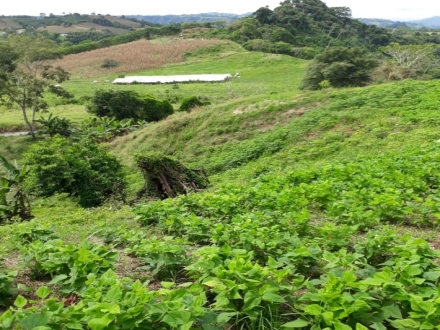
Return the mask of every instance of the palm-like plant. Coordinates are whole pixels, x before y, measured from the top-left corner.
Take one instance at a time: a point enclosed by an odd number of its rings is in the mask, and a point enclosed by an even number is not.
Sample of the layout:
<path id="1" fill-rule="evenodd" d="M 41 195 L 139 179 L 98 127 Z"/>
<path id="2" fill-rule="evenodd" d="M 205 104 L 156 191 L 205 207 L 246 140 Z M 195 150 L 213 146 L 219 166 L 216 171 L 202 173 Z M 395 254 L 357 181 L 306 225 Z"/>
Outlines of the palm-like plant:
<path id="1" fill-rule="evenodd" d="M 10 220 L 14 217 L 18 216 L 22 220 L 28 220 L 32 218 L 31 211 L 31 207 L 28 199 L 22 188 L 23 179 L 27 171 L 25 167 L 20 169 L 15 165 L 7 161 L 4 157 L 0 155 L 0 164 L 3 172 L 0 177 L 0 223 Z"/>

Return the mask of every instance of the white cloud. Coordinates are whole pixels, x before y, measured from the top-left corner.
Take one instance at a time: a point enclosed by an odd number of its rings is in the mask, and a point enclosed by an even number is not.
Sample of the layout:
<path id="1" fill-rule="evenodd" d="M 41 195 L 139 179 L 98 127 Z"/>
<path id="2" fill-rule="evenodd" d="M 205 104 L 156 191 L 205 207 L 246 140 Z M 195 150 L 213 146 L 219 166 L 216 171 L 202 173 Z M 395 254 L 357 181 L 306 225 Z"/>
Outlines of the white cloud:
<path id="1" fill-rule="evenodd" d="M 254 11 L 263 6 L 269 5 L 272 9 L 279 5 L 281 0 L 226 0 L 216 1 L 188 0 L 184 1 L 180 0 L 151 0 L 141 1 L 135 0 L 113 1 L 103 1 L 77 0 L 73 1 L 45 0 L 40 1 L 30 0 L 12 1 L 0 0 L 4 2 L 1 7 L 0 14 L 7 15 L 37 15 L 42 12 L 47 14 L 52 13 L 57 14 L 78 12 L 83 14 L 94 12 L 102 14 L 125 15 L 131 14 L 148 15 L 183 14 L 210 12 L 236 13 L 240 14 Z M 395 19 L 407 19 L 431 17 L 440 14 L 440 1 L 434 0 L 358 0 L 324 0 L 328 6 L 346 6 L 352 9 L 354 17 L 386 18 Z"/>
<path id="2" fill-rule="evenodd" d="M 434 16 L 440 16 L 440 2 L 435 0 L 419 0 L 415 1 L 411 0 L 367 0 L 369 1 L 361 0 L 323 0 L 329 7 L 340 6 L 346 6 L 352 9 L 354 17 L 363 18 L 377 18 L 400 19 L 415 19 L 426 18 Z"/>

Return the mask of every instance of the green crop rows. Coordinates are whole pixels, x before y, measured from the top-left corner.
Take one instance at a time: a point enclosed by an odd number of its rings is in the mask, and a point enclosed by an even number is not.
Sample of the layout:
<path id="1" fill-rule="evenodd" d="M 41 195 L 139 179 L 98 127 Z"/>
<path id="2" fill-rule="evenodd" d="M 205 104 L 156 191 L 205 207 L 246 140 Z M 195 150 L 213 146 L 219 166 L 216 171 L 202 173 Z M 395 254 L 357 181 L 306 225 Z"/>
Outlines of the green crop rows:
<path id="1" fill-rule="evenodd" d="M 23 261 L 36 277 L 48 276 L 61 298 L 44 286 L 37 290 L 35 300 L 18 296 L 12 307 L 0 317 L 0 323 L 4 329 L 206 329 L 287 329 L 292 328 L 315 329 L 438 329 L 440 323 L 439 254 L 424 239 L 415 239 L 386 230 L 373 230 L 369 228 L 395 223 L 433 227 L 438 225 L 439 176 L 440 144 L 429 147 L 414 147 L 373 157 L 363 157 L 353 161 L 340 161 L 324 167 L 313 167 L 284 174 L 262 173 L 245 187 L 226 186 L 214 192 L 197 194 L 136 206 L 137 220 L 157 237 L 125 229 L 101 231 L 102 240 L 111 247 L 86 242 L 81 245 L 64 244 L 48 231 L 36 228 L 21 235 Z M 146 283 L 115 274 L 118 253 L 124 253 L 137 261 L 140 269 L 150 276 Z M 0 276 L 0 291 L 5 302 L 13 274 Z M 74 303 L 69 303 L 64 297 L 75 297 Z"/>

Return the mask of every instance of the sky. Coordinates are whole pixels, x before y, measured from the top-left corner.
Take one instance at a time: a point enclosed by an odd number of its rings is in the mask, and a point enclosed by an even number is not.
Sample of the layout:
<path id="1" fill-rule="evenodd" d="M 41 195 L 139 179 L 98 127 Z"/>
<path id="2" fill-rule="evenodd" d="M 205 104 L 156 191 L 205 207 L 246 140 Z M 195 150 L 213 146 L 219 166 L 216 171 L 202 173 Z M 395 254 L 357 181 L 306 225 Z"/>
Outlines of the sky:
<path id="1" fill-rule="evenodd" d="M 38 15 L 42 13 L 59 15 L 63 13 L 75 13 L 88 14 L 95 12 L 100 14 L 123 15 L 154 15 L 177 14 L 191 14 L 210 12 L 217 12 L 241 14 L 254 11 L 263 6 L 267 5 L 272 9 L 279 5 L 280 0 L 222 0 L 218 1 L 206 0 L 125 0 L 121 1 L 109 0 L 104 1 L 94 0 L 77 0 L 71 1 L 49 0 L 22 0 L 18 1 L 0 0 L 0 15 Z M 361 18 L 414 19 L 426 18 L 434 16 L 440 16 L 440 0 L 323 0 L 329 7 L 340 6 L 346 6 L 352 8 L 354 18 Z"/>

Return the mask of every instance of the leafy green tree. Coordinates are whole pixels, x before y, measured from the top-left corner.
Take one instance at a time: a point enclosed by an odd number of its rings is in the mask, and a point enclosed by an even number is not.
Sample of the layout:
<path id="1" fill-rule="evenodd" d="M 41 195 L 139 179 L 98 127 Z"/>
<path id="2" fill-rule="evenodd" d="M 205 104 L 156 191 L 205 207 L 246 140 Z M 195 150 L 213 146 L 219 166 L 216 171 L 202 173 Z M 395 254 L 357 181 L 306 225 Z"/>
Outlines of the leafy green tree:
<path id="1" fill-rule="evenodd" d="M 320 88 L 320 83 L 326 79 L 332 87 L 364 86 L 371 81 L 371 73 L 380 63 L 366 50 L 358 47 L 354 48 L 336 47 L 327 48 L 322 54 L 317 55 L 309 66 L 305 77 L 303 81 L 303 88 L 315 90 Z"/>
<path id="2" fill-rule="evenodd" d="M 87 107 L 89 112 L 94 114 L 99 117 L 113 117 L 119 120 L 125 119 L 144 120 L 149 122 L 162 120 L 173 113 L 173 107 L 167 100 L 160 100 L 147 96 L 143 97 L 134 91 L 120 91 L 110 90 L 106 91 L 100 90 L 95 92 L 90 104 Z"/>
<path id="3" fill-rule="evenodd" d="M 29 169 L 24 181 L 25 188 L 30 193 L 36 196 L 48 197 L 58 193 L 67 193 L 71 196 L 79 197 L 79 204 L 83 207 L 95 207 L 100 205 L 107 199 L 112 196 L 123 199 L 126 185 L 122 166 L 115 157 L 106 152 L 104 148 L 87 140 L 83 140 L 78 143 L 73 143 L 68 139 L 58 136 L 51 139 L 46 139 L 31 146 L 23 156 L 23 161 Z"/>
<path id="4" fill-rule="evenodd" d="M 20 107 L 25 123 L 28 128 L 31 135 L 35 138 L 35 118 L 37 111 L 46 111 L 48 106 L 44 99 L 44 93 L 49 92 L 64 98 L 70 98 L 73 96 L 60 87 L 55 87 L 54 84 L 63 82 L 69 78 L 69 74 L 60 67 L 55 68 L 47 63 L 50 60 L 59 57 L 57 49 L 56 43 L 41 36 L 34 37 L 30 36 L 12 36 L 5 42 L 0 42 L 0 103 L 9 106 L 15 104 Z"/>

